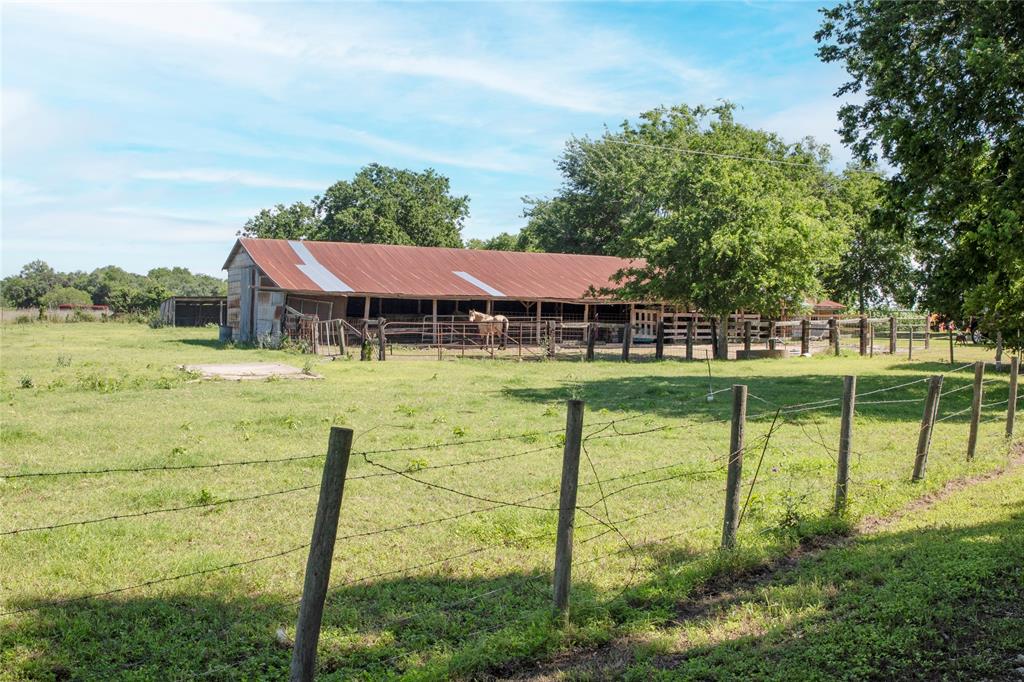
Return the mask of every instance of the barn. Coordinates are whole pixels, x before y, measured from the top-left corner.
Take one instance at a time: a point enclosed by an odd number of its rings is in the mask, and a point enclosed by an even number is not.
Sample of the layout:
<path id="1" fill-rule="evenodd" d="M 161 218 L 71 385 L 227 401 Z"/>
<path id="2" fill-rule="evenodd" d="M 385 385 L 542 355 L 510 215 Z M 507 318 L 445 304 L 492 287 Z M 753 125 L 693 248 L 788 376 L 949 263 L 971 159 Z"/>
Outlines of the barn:
<path id="1" fill-rule="evenodd" d="M 544 323 L 556 320 L 562 329 L 597 321 L 607 328 L 630 323 L 635 341 L 653 340 L 658 321 L 663 322 L 668 343 L 685 339 L 689 322 L 694 321 L 694 339 L 701 343 L 712 338 L 711 322 L 692 309 L 657 301 L 626 300 L 598 292 L 615 288 L 614 274 L 637 262 L 612 256 L 514 252 L 395 245 L 242 238 L 233 245 L 224 266 L 228 273 L 226 322 L 234 339 L 242 342 L 279 341 L 283 336 L 324 339 L 340 333 L 344 344 L 345 328 L 357 334 L 361 323 L 401 323 L 403 332 L 428 344 L 436 340 L 440 324 L 451 328 L 466 321 L 470 309 L 507 317 L 519 343 L 541 343 Z M 731 317 L 729 336 L 741 335 L 744 322 L 750 320 L 767 334 L 768 326 L 758 315 L 741 311 Z"/>
<path id="2" fill-rule="evenodd" d="M 327 320 L 340 319 L 352 322 L 382 318 L 411 322 L 443 322 L 464 318 L 470 309 L 507 316 L 510 320 L 537 322 L 550 319 L 620 323 L 645 315 L 640 311 L 661 309 L 639 301 L 624 301 L 596 295 L 591 291 L 614 286 L 612 276 L 631 262 L 617 257 L 540 253 L 528 253 L 411 246 L 243 238 L 236 241 L 223 267 L 228 271 L 227 323 L 232 329 L 233 338 L 244 341 L 279 337 L 295 327 L 296 321 L 306 317 Z"/>

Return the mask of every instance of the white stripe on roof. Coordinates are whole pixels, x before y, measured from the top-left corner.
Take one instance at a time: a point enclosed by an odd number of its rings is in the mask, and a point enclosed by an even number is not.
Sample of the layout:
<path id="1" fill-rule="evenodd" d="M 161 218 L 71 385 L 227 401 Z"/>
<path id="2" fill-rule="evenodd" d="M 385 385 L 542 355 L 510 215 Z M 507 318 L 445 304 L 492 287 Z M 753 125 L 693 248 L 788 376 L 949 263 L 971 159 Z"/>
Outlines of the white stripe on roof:
<path id="1" fill-rule="evenodd" d="M 475 277 L 463 271 L 453 271 L 453 274 L 470 283 L 489 294 L 496 297 L 505 297 L 505 294 Z"/>
<path id="2" fill-rule="evenodd" d="M 301 271 L 325 292 L 350 292 L 355 291 L 329 271 L 315 259 L 306 245 L 299 241 L 289 240 L 289 245 L 304 263 L 296 267 Z"/>

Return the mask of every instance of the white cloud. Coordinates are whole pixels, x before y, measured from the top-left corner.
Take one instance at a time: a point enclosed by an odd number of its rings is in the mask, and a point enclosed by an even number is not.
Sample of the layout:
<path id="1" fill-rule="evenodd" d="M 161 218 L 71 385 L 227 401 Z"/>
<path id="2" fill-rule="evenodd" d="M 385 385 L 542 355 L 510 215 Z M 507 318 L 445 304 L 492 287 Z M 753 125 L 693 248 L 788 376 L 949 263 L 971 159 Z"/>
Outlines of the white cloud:
<path id="1" fill-rule="evenodd" d="M 320 191 L 329 186 L 330 182 L 305 180 L 272 176 L 233 170 L 210 168 L 195 168 L 175 170 L 145 170 L 137 172 L 134 177 L 141 180 L 207 184 L 227 184 L 266 188 L 298 189 Z"/>

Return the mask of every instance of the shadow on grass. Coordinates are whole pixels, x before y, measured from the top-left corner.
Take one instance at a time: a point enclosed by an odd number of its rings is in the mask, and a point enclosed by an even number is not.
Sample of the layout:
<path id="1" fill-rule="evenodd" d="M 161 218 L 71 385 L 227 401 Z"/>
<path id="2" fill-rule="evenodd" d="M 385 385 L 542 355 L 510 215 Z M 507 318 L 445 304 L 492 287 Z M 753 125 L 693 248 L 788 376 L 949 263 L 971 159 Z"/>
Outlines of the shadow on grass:
<path id="1" fill-rule="evenodd" d="M 187 338 L 185 339 L 172 339 L 162 340 L 163 343 L 183 345 L 197 346 L 222 350 L 228 349 L 229 345 L 216 339 L 201 339 Z"/>
<path id="2" fill-rule="evenodd" d="M 626 412 L 641 412 L 666 418 L 696 417 L 726 419 L 730 414 L 731 398 L 727 389 L 735 383 L 748 386 L 748 416 L 773 412 L 778 407 L 834 400 L 829 403 L 789 415 L 790 420 L 811 420 L 826 415 L 838 418 L 843 380 L 841 376 L 832 377 L 812 374 L 766 377 L 723 373 L 723 365 L 715 365 L 710 384 L 712 391 L 719 391 L 709 403 L 705 398 L 709 391 L 709 379 L 705 376 L 624 376 L 585 380 L 566 380 L 559 386 L 537 388 L 506 386 L 501 389 L 503 395 L 520 401 L 548 404 L 564 400 L 572 395 L 581 395 L 590 411 L 603 410 Z M 920 421 L 928 384 L 924 381 L 893 389 L 916 379 L 905 374 L 900 376 L 865 375 L 858 378 L 858 415 L 905 421 Z M 941 408 L 955 411 L 970 406 L 971 390 L 962 390 L 943 398 Z M 965 373 L 962 377 L 948 378 L 943 390 L 969 384 L 974 377 Z M 918 378 L 925 379 L 930 373 L 925 369 Z"/>

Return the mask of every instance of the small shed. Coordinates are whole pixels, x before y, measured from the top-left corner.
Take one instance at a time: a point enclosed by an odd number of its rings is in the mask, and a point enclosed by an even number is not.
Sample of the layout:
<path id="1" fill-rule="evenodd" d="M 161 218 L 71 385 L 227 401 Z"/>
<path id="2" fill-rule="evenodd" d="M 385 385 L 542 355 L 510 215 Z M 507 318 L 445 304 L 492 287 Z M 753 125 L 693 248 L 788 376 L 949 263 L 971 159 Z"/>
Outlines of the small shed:
<path id="1" fill-rule="evenodd" d="M 161 303 L 160 314 L 162 320 L 166 325 L 183 327 L 188 326 L 196 327 L 211 324 L 225 325 L 227 317 L 227 296 L 177 296 L 168 299 Z"/>

